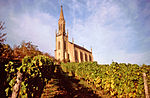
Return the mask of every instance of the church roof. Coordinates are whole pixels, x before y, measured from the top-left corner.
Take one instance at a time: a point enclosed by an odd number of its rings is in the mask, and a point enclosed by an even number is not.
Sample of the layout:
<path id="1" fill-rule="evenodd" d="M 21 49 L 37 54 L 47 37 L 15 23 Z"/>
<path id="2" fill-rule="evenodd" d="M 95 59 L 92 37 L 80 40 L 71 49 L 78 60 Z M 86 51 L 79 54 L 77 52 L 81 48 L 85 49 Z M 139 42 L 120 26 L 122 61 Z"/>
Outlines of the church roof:
<path id="1" fill-rule="evenodd" d="M 65 20 L 64 19 L 63 10 L 62 8 L 62 4 L 61 6 L 61 10 L 59 19 Z"/>
<path id="2" fill-rule="evenodd" d="M 69 43 L 74 44 L 74 47 L 76 47 L 85 51 L 90 53 L 92 52 L 88 50 L 83 47 L 78 45 L 71 42 Z"/>

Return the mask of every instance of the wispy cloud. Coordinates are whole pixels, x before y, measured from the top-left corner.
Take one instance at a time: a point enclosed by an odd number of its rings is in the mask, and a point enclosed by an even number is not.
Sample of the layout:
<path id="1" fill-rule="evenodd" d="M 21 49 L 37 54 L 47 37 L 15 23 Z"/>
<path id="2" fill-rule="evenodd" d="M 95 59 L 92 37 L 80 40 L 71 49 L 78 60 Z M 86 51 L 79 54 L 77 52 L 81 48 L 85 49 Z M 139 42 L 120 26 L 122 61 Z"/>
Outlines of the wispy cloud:
<path id="1" fill-rule="evenodd" d="M 84 20 L 83 19 L 79 17 L 75 17 L 76 22 L 75 23 L 72 28 L 71 32 L 75 38 L 75 42 L 79 43 L 80 45 L 85 44 L 84 46 L 90 47 L 92 44 L 94 56 L 96 61 L 100 63 L 110 63 L 113 61 L 112 60 L 120 62 L 138 63 L 139 64 L 145 63 L 149 64 L 150 63 L 147 59 L 150 57 L 146 54 L 150 53 L 149 51 L 142 51 L 138 48 L 138 44 L 140 44 L 148 49 L 150 49 L 150 48 L 142 39 L 140 43 L 139 41 L 139 37 L 138 33 L 141 33 L 134 27 L 139 25 L 137 24 L 133 25 L 134 21 L 133 19 L 138 17 L 138 12 L 139 10 L 137 1 L 130 2 L 120 2 L 121 4 L 117 3 L 113 1 L 106 1 L 104 0 L 100 2 L 96 1 L 87 1 L 87 10 L 92 13 Z M 126 3 L 126 4 L 131 3 L 127 6 L 121 6 L 125 4 Z M 147 39 L 146 41 L 150 42 L 147 38 L 148 38 L 148 36 L 143 38 Z M 79 6 L 81 2 L 75 4 Z M 145 29 L 147 28 L 142 28 Z"/>
<path id="2" fill-rule="evenodd" d="M 6 23 L 8 35 L 7 33 L 7 43 L 8 43 L 12 46 L 15 44 L 20 44 L 23 40 L 27 41 L 31 41 L 34 44 L 38 46 L 40 50 L 46 52 L 51 53 L 51 55 L 54 55 L 55 41 L 55 30 L 57 27 L 57 19 L 52 15 L 47 12 L 44 12 L 41 6 L 44 2 L 45 3 L 49 1 L 36 2 L 32 1 L 33 5 L 31 6 L 28 5 L 29 2 L 28 1 L 24 2 L 22 1 L 20 2 L 16 0 L 16 2 L 12 2 L 2 1 L 4 5 L 0 11 L 2 13 L 4 13 L 4 16 L 0 15 L 2 20 L 3 18 Z M 20 5 L 20 9 L 17 9 L 15 5 L 18 4 L 19 7 Z M 12 9 L 7 9 L 10 8 Z"/>
<path id="3" fill-rule="evenodd" d="M 55 46 L 55 44 L 54 40 L 53 40 L 55 36 L 55 31 L 54 33 L 56 26 L 57 28 L 57 23 L 56 19 L 48 14 L 39 12 L 32 12 L 35 14 L 31 16 L 30 14 L 26 13 L 19 15 L 15 16 L 17 15 L 12 14 L 10 17 L 10 21 L 11 21 L 8 26 L 9 30 L 8 39 L 9 42 L 7 42 L 13 44 L 17 43 L 17 44 L 21 42 L 23 40 L 30 41 L 39 46 L 40 50 L 47 52 L 53 53 L 53 50 Z M 53 24 L 50 24 L 51 23 Z M 12 37 L 13 36 L 15 37 Z M 14 42 L 15 41 L 17 42 Z"/>
<path id="4" fill-rule="evenodd" d="M 150 2 L 147 0 L 138 1 L 140 0 L 121 0 L 117 1 L 113 0 L 84 0 L 80 1 L 74 0 L 65 0 L 62 2 L 55 0 L 50 1 L 48 0 L 42 0 L 37 2 L 37 0 L 30 0 L 22 1 L 16 0 L 12 1 L 2 0 L 0 2 L 0 13 L 5 13 L 0 15 L 0 18 L 6 20 L 7 24 L 8 34 L 7 43 L 11 44 L 11 45 L 15 44 L 19 44 L 22 40 L 26 40 L 31 41 L 35 44 L 39 46 L 42 51 L 50 52 L 54 56 L 55 42 L 55 29 L 58 29 L 57 24 L 59 16 L 60 8 L 61 3 L 63 5 L 65 20 L 66 18 L 66 29 L 69 29 L 69 38 L 71 40 L 73 36 L 76 43 L 89 49 L 92 45 L 93 51 L 94 59 L 100 63 L 111 63 L 113 60 L 119 62 L 133 63 L 144 64 L 142 63 L 150 64 L 150 50 L 150 45 L 149 47 L 150 39 L 150 27 L 149 29 L 150 21 Z"/>

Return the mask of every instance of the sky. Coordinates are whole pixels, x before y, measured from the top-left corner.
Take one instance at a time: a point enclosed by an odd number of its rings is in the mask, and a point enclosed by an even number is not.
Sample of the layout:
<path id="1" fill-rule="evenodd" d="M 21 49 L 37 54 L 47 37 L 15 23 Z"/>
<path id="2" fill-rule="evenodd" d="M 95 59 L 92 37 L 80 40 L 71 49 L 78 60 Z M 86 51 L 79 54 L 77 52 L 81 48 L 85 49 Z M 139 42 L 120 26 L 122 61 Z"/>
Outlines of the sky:
<path id="1" fill-rule="evenodd" d="M 35 45 L 37 45 L 39 49 L 44 52 L 48 52 L 49 54 L 54 56 L 55 44 L 55 32 L 58 27 L 58 21 L 60 13 L 60 6 L 63 5 L 64 16 L 66 23 L 66 30 L 68 29 L 69 34 L 69 38 L 70 42 L 74 37 L 74 42 L 79 45 L 83 46 L 89 50 L 90 50 L 92 46 L 92 50 L 94 61 L 96 61 L 100 64 L 109 64 L 113 61 L 121 63 L 144 64 L 150 64 L 150 0 L 0 0 L 0 21 L 4 21 L 5 23 L 7 35 L 6 44 L 10 44 L 13 49 L 13 45 L 19 45 L 24 39 L 26 42 L 31 41 Z"/>

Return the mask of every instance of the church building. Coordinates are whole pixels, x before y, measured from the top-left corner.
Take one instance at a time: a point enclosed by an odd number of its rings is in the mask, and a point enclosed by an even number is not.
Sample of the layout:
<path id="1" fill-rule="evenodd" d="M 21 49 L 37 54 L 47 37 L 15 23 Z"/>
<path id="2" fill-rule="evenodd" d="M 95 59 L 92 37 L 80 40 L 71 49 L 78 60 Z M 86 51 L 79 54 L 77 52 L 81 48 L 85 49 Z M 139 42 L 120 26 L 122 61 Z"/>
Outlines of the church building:
<path id="1" fill-rule="evenodd" d="M 67 61 L 70 62 L 80 62 L 93 61 L 92 48 L 91 51 L 88 50 L 83 47 L 80 46 L 74 43 L 74 41 L 70 42 L 68 39 L 68 30 L 66 34 L 65 27 L 65 20 L 64 18 L 62 6 L 61 5 L 61 10 L 59 19 L 58 24 L 58 33 L 56 30 L 56 44 L 55 55 L 55 59 L 60 61 L 67 62 Z"/>

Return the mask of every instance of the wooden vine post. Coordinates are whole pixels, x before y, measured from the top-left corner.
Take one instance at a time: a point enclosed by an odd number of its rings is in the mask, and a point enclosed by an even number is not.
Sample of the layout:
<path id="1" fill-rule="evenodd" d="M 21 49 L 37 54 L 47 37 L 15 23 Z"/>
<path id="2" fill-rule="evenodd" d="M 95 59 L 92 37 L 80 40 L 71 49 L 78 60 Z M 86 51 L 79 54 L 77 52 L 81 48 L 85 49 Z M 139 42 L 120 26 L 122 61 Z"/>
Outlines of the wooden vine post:
<path id="1" fill-rule="evenodd" d="M 19 94 L 18 94 L 21 87 L 22 77 L 23 74 L 19 71 L 18 70 L 17 75 L 16 84 L 14 85 L 11 98 L 17 98 Z"/>
<path id="2" fill-rule="evenodd" d="M 143 77 L 144 83 L 145 94 L 146 98 L 149 98 L 148 87 L 147 80 L 146 79 L 146 75 L 147 74 L 143 73 Z"/>

